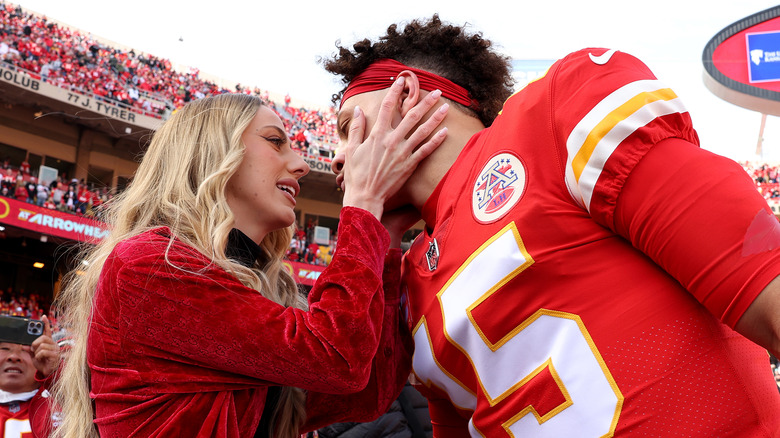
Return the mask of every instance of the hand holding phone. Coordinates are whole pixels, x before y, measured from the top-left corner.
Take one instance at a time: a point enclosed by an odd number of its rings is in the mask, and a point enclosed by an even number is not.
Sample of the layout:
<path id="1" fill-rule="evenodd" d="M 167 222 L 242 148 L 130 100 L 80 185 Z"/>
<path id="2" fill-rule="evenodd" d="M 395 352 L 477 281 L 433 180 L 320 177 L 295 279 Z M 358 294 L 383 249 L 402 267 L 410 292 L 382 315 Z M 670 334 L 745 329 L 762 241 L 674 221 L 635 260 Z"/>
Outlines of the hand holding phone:
<path id="1" fill-rule="evenodd" d="M 44 327 L 42 335 L 35 339 L 29 348 L 33 359 L 33 364 L 37 370 L 41 372 L 46 378 L 56 371 L 60 363 L 60 350 L 59 345 L 52 339 L 52 330 L 51 323 L 44 314 L 41 321 Z"/>

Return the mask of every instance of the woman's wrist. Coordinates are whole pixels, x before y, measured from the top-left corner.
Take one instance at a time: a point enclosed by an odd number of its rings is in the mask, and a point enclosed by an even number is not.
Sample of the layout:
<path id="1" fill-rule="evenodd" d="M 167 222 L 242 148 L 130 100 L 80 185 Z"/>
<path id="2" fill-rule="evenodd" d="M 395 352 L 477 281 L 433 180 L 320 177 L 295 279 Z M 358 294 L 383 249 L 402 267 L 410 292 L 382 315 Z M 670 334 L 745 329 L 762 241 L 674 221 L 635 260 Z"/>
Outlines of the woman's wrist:
<path id="1" fill-rule="evenodd" d="M 381 220 L 384 209 L 383 202 L 378 201 L 374 198 L 370 197 L 363 197 L 362 200 L 360 196 L 349 196 L 345 194 L 343 201 L 343 206 L 349 206 L 363 209 L 372 214 L 377 220 Z"/>

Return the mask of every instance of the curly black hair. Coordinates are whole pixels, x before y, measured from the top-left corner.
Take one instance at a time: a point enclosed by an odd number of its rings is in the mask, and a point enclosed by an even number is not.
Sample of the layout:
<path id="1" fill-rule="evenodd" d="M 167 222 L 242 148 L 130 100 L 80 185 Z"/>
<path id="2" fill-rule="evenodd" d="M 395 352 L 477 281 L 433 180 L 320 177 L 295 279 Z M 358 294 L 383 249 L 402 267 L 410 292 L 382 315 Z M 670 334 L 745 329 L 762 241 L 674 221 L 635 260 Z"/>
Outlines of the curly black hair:
<path id="1" fill-rule="evenodd" d="M 443 23 L 435 13 L 430 20 L 412 20 L 400 30 L 398 24 L 393 24 L 388 27 L 386 35 L 381 36 L 376 43 L 366 39 L 353 44 L 354 51 L 336 44 L 338 53 L 331 58 L 321 61 L 327 71 L 341 77 L 344 89 L 332 96 L 332 103 L 338 104 L 348 84 L 360 73 L 377 60 L 385 58 L 390 58 L 409 66 L 429 71 L 444 77 L 465 88 L 478 103 L 476 115 L 485 126 L 490 126 L 500 110 L 504 102 L 513 92 L 514 81 L 511 75 L 510 59 L 492 50 L 493 43 L 483 37 L 481 33 L 467 34 L 465 27 Z M 473 111 L 463 105 L 455 104 L 465 111 Z"/>

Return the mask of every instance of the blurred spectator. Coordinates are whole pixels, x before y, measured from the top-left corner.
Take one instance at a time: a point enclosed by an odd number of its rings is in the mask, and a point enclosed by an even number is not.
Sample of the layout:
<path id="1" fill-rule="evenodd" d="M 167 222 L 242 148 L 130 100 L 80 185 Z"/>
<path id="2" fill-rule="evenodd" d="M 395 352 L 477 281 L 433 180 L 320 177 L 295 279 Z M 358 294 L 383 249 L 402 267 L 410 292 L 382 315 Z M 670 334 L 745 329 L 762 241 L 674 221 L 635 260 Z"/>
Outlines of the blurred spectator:
<path id="1" fill-rule="evenodd" d="M 301 250 L 303 246 L 303 242 L 299 239 L 297 233 L 293 235 L 291 240 L 289 249 L 287 254 L 287 258 L 292 261 L 299 261 L 301 258 Z"/>
<path id="2" fill-rule="evenodd" d="M 39 181 L 36 187 L 36 205 L 43 207 L 50 195 L 48 186 Z"/>
<path id="3" fill-rule="evenodd" d="M 88 203 L 92 200 L 92 195 L 91 193 L 84 184 L 79 184 L 77 196 L 76 209 L 75 207 L 76 212 L 82 215 L 86 214 Z"/>
<path id="4" fill-rule="evenodd" d="M 26 202 L 31 204 L 35 204 L 35 202 L 37 195 L 37 187 L 35 183 L 31 180 L 30 180 L 26 182 L 25 187 L 27 194 Z"/>
<path id="5" fill-rule="evenodd" d="M 76 186 L 72 183 L 68 188 L 63 195 L 63 199 L 62 201 L 64 206 L 63 210 L 70 212 L 75 212 L 75 208 L 77 200 Z"/>
<path id="6" fill-rule="evenodd" d="M 314 232 L 315 228 L 318 224 L 318 220 L 310 218 L 307 223 L 306 226 L 305 233 L 306 231 L 305 237 L 305 241 L 308 242 L 312 242 L 314 238 Z"/>
<path id="7" fill-rule="evenodd" d="M 315 264 L 317 259 L 319 256 L 320 249 L 319 245 L 312 241 L 305 247 L 304 261 L 311 264 Z"/>
<path id="8" fill-rule="evenodd" d="M 64 193 L 65 193 L 60 182 L 53 182 L 54 187 L 52 191 L 52 201 L 55 209 L 62 210 L 62 204 Z"/>
<path id="9" fill-rule="evenodd" d="M 20 179 L 18 179 L 14 195 L 16 199 L 22 202 L 27 202 L 28 196 L 28 192 L 25 184 L 20 177 Z"/>

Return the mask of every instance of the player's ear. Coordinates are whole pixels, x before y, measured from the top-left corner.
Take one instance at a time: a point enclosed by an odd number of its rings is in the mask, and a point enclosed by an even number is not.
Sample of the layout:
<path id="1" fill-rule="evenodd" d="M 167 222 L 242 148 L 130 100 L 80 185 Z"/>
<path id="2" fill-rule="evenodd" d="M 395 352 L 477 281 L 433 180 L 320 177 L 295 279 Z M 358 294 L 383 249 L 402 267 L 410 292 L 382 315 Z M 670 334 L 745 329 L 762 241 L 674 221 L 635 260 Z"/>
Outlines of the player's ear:
<path id="1" fill-rule="evenodd" d="M 398 77 L 404 78 L 404 88 L 401 97 L 401 103 L 400 110 L 402 118 L 419 102 L 420 94 L 420 87 L 419 80 L 416 75 L 416 74 L 408 70 L 404 70 L 398 74 Z"/>

